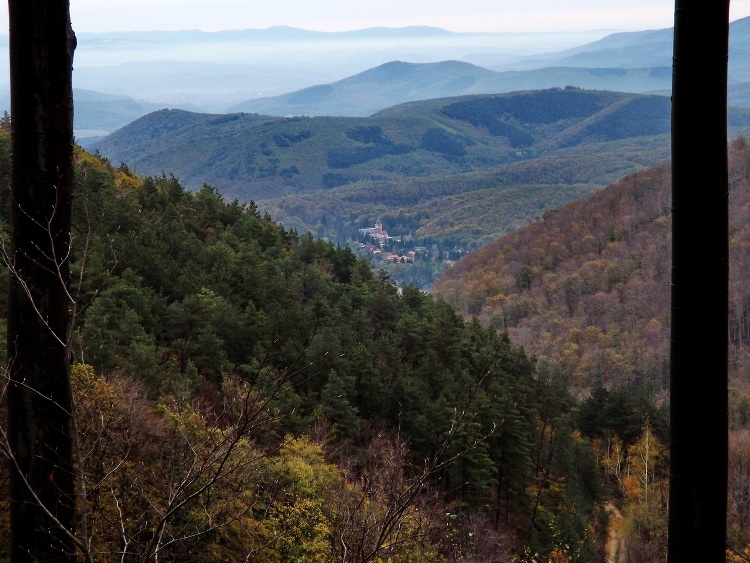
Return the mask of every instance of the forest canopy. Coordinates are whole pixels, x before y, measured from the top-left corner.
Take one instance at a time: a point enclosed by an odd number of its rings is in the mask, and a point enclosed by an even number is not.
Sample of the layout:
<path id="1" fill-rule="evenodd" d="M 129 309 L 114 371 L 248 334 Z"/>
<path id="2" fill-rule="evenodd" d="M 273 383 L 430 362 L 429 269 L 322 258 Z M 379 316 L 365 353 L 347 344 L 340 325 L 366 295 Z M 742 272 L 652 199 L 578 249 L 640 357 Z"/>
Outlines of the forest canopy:
<path id="1" fill-rule="evenodd" d="M 85 486 L 78 512 L 86 519 L 90 554 L 96 559 L 130 554 L 136 558 L 187 561 L 250 558 L 259 561 L 340 560 L 344 553 L 359 560 L 442 560 L 572 550 L 588 559 L 600 550 L 607 517 L 600 507 L 606 488 L 589 435 L 577 430 L 576 405 L 553 372 L 537 370 L 535 361 L 501 332 L 461 318 L 452 307 L 407 285 L 401 290 L 348 249 L 282 228 L 253 205 L 225 200 L 211 185 L 191 194 L 171 176 L 138 178 L 123 165 L 114 168 L 105 158 L 77 150 L 73 222 L 74 338 L 72 349 L 80 475 Z M 8 137 L 0 132 L 0 181 L 7 178 Z M 639 428 L 646 404 L 630 403 Z M 627 445 L 640 433 L 635 429 L 623 439 Z M 7 538 L 7 522 L 1 519 L 0 534 Z M 3 197 L 0 209 L 7 214 L 10 202 Z"/>

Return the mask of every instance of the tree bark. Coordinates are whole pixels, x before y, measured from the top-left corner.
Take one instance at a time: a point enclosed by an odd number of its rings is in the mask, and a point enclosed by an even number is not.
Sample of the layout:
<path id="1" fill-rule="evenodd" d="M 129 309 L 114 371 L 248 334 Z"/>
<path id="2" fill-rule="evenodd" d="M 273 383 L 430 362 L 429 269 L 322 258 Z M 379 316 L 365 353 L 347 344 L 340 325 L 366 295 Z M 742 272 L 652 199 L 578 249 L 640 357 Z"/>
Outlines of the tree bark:
<path id="1" fill-rule="evenodd" d="M 676 0 L 673 72 L 672 120 L 673 244 L 670 399 L 671 421 L 668 562 L 724 561 L 726 544 L 727 428 L 728 185 L 727 164 L 727 81 L 729 0 L 700 3 L 694 0 Z"/>
<path id="2" fill-rule="evenodd" d="M 8 433 L 11 451 L 11 561 L 74 561 L 76 551 L 62 528 L 73 531 L 75 509 L 74 480 L 72 468 L 70 366 L 67 346 L 70 302 L 68 297 L 71 207 L 73 187 L 73 140 L 72 61 L 76 40 L 71 28 L 68 0 L 9 0 L 11 92 L 11 242 L 9 256 L 11 275 L 8 310 Z"/>

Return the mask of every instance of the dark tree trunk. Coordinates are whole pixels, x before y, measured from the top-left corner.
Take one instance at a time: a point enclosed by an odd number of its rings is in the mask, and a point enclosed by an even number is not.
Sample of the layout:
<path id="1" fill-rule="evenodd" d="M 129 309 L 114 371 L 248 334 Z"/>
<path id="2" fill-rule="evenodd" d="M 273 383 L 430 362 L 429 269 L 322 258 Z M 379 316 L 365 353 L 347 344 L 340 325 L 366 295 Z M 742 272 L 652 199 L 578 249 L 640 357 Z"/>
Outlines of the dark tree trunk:
<path id="1" fill-rule="evenodd" d="M 70 368 L 66 342 L 69 329 L 68 262 L 73 181 L 72 60 L 76 40 L 71 29 L 68 0 L 9 0 L 10 34 L 11 104 L 11 284 L 9 290 L 7 347 L 9 360 L 8 427 L 10 446 L 19 471 L 11 470 L 11 556 L 13 561 L 64 561 L 74 559 L 74 548 L 58 524 L 72 532 L 75 506 L 72 465 Z M 52 514 L 52 519 L 40 508 L 40 503 Z"/>
<path id="2" fill-rule="evenodd" d="M 727 131 L 726 89 L 728 54 L 728 0 L 705 2 L 676 0 L 673 73 L 672 126 L 673 236 L 671 379 L 670 384 L 671 428 L 668 562 L 725 561 L 727 462 L 727 350 L 728 248 Z"/>

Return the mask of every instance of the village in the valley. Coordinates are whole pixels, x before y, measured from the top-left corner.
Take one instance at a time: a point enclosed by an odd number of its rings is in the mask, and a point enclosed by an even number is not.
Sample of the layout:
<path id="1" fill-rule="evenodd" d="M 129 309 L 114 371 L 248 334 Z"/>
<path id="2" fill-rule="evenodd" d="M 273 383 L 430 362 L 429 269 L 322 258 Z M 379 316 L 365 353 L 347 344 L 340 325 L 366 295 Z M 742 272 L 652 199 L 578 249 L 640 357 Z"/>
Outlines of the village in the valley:
<path id="1" fill-rule="evenodd" d="M 410 283 L 424 290 L 428 289 L 434 279 L 439 273 L 457 260 L 465 253 L 464 249 L 453 247 L 448 250 L 433 242 L 425 246 L 414 245 L 411 236 L 391 235 L 386 231 L 380 218 L 376 219 L 374 226 L 360 229 L 349 243 L 350 248 L 370 261 L 374 268 L 387 271 L 393 281 L 399 285 Z"/>
<path id="2" fill-rule="evenodd" d="M 373 227 L 359 229 L 359 240 L 354 249 L 370 258 L 373 262 L 400 264 L 414 264 L 418 255 L 428 257 L 428 249 L 424 247 L 415 247 L 407 250 L 403 246 L 403 240 L 401 236 L 391 236 L 384 229 L 379 217 Z"/>

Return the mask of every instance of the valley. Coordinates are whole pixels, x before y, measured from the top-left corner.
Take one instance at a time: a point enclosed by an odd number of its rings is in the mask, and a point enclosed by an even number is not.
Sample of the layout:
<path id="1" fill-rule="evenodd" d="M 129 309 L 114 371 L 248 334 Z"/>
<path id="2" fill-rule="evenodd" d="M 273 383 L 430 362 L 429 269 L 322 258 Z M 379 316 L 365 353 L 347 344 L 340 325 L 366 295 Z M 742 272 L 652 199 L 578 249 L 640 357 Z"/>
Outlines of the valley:
<path id="1" fill-rule="evenodd" d="M 567 34 L 535 34 L 537 53 L 502 34 L 461 34 L 430 27 L 378 28 L 328 34 L 278 26 L 265 30 L 85 34 L 76 95 L 75 189 L 70 259 L 70 377 L 73 387 L 81 505 L 86 506 L 78 549 L 88 557 L 175 561 L 379 561 L 648 562 L 666 559 L 669 482 L 670 291 L 672 223 L 670 144 L 671 29 L 624 33 L 592 32 L 582 44 Z M 729 125 L 729 460 L 727 560 L 736 563 L 750 553 L 750 94 L 750 17 L 732 23 Z M 11 138 L 7 114 L 0 129 L 0 182 L 10 183 Z M 8 233 L 17 203 L 1 192 L 0 225 Z M 0 558 L 6 557 L 7 519 L 0 518 Z M 17 275 L 10 260 L 0 273 L 7 283 Z M 12 504 L 4 488 L 0 493 L 0 515 Z M 9 317 L 9 304 L 0 299 L 0 317 Z"/>
<path id="2" fill-rule="evenodd" d="M 172 109 L 149 114 L 93 146 L 114 163 L 124 162 L 138 174 L 157 175 L 166 171 L 194 190 L 206 184 L 216 187 L 226 198 L 253 202 L 287 227 L 344 244 L 352 242 L 357 231 L 373 224 L 378 217 L 417 246 L 436 247 L 443 253 L 456 248 L 469 252 L 543 215 L 547 211 L 590 194 L 628 174 L 668 159 L 669 99 L 664 97 L 569 88 L 441 99 L 397 105 L 365 118 L 319 117 L 276 118 L 257 114 L 197 114 Z M 733 107 L 730 117 L 732 135 L 739 135 L 750 127 L 750 111 Z M 432 279 L 421 279 L 420 287 L 428 288 Z"/>
<path id="3" fill-rule="evenodd" d="M 324 41 L 370 41 L 364 51 L 375 54 L 386 34 L 397 45 L 427 37 L 444 44 L 457 60 L 426 60 L 415 55 L 414 62 L 389 61 L 347 77 L 274 96 L 263 96 L 225 107 L 233 113 L 206 113 L 173 109 L 150 113 L 102 140 L 90 139 L 83 144 L 142 175 L 170 174 L 195 191 L 205 184 L 215 187 L 225 198 L 254 203 L 287 227 L 343 244 L 354 243 L 356 232 L 380 218 L 421 247 L 436 247 L 439 252 L 472 251 L 562 205 L 586 196 L 628 174 L 668 159 L 669 103 L 671 29 L 613 34 L 564 50 L 503 57 L 481 48 L 500 38 L 467 36 L 462 48 L 456 36 L 429 28 L 326 36 Z M 745 19 L 731 25 L 730 103 L 739 102 L 730 109 L 730 138 L 747 133 L 750 122 L 743 79 L 749 75 L 745 48 L 750 27 Z M 275 30 L 232 35 L 232 42 L 248 41 L 247 47 L 306 41 L 309 46 L 325 38 L 297 30 Z M 549 105 L 563 111 L 540 120 L 515 111 L 524 103 Z M 168 41 L 222 42 L 229 36 L 174 36 Z M 122 35 L 117 48 L 134 54 L 135 36 Z M 428 288 L 436 270 L 419 278 L 418 286 Z M 409 281 L 389 267 L 400 282 Z M 188 92 L 185 80 L 174 83 Z M 161 41 L 152 33 L 148 41 Z"/>

